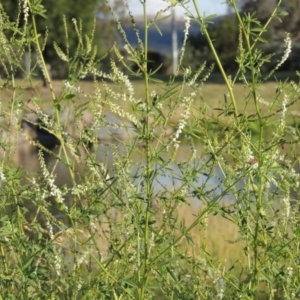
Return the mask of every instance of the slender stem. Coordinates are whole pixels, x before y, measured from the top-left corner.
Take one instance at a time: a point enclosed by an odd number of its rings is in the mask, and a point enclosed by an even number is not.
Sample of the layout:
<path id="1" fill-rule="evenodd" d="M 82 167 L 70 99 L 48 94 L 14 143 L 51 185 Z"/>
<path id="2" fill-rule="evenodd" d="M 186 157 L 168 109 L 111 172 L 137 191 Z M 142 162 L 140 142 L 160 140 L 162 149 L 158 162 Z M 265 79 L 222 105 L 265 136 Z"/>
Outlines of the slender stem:
<path id="1" fill-rule="evenodd" d="M 253 43 L 250 42 L 251 30 L 249 21 L 246 27 L 240 15 L 235 1 L 233 1 L 232 4 L 239 21 L 246 43 L 247 49 L 247 54 L 249 58 L 251 75 L 251 83 L 250 85 L 256 112 L 258 119 L 260 131 L 259 132 L 259 136 L 257 154 L 259 160 L 258 175 L 258 187 L 256 203 L 256 218 L 255 223 L 254 244 L 254 260 L 253 262 L 254 266 L 253 278 L 250 283 L 250 288 L 252 283 L 256 285 L 258 280 L 257 276 L 258 276 L 259 249 L 258 247 L 259 243 L 258 242 L 259 234 L 263 228 L 261 228 L 261 211 L 262 207 L 263 183 L 264 179 L 262 168 L 263 161 L 262 160 L 263 139 L 264 125 L 261 115 L 257 94 L 256 89 L 257 91 L 257 82 L 256 71 L 253 54 L 254 46 L 258 39 Z M 263 231 L 264 244 L 267 240 L 265 237 L 265 233 Z M 275 9 L 273 13 L 275 13 Z"/>
<path id="2" fill-rule="evenodd" d="M 6 276 L 8 273 L 8 268 L 9 268 L 8 266 L 7 259 L 3 259 L 3 265 L 5 273 Z M 0 253 L 3 258 L 5 258 L 5 251 L 3 246 L 0 246 Z"/>
<path id="3" fill-rule="evenodd" d="M 20 207 L 18 198 L 16 194 L 15 193 L 14 187 L 12 186 L 13 197 L 15 201 L 16 209 L 17 207 L 18 225 L 18 229 L 20 234 L 24 234 L 23 227 L 21 221 L 22 221 L 21 218 L 22 214 L 20 210 Z M 14 116 L 15 114 L 15 108 L 16 90 L 15 79 L 13 73 L 12 75 L 12 79 L 13 93 L 11 107 L 10 116 Z"/>
<path id="4" fill-rule="evenodd" d="M 262 29 L 258 34 L 256 38 L 253 42 L 251 46 L 251 49 L 253 49 L 256 45 L 259 40 L 264 32 L 265 32 L 266 28 L 269 26 L 270 22 L 274 19 L 278 9 L 280 7 L 282 0 L 278 0 L 278 2 L 275 9 L 274 10 L 268 20 L 264 25 L 262 28 Z M 241 70 L 240 65 L 239 68 L 233 80 L 233 83 L 235 83 L 240 74 Z M 249 53 L 245 53 L 247 59 L 248 54 Z M 234 5 L 234 3 L 231 4 Z"/>
<path id="5" fill-rule="evenodd" d="M 61 124 L 60 123 L 60 114 L 59 110 L 55 104 L 57 100 L 56 97 L 47 67 L 44 58 L 42 54 L 42 50 L 38 39 L 38 35 L 35 17 L 34 13 L 31 14 L 32 18 L 32 21 L 35 40 L 35 42 L 37 49 L 38 54 L 43 72 L 50 89 L 53 102 L 55 110 L 56 121 L 59 128 L 60 128 Z M 71 168 L 69 157 L 67 153 L 66 147 L 61 132 L 56 132 L 57 137 L 60 141 L 63 152 L 67 163 L 69 167 L 69 170 L 73 184 L 75 185 L 75 176 L 73 171 Z M 30 5 L 30 2 L 28 2 L 28 5 Z"/>
<path id="6" fill-rule="evenodd" d="M 148 258 L 149 238 L 149 212 L 151 201 L 151 182 L 150 178 L 151 170 L 151 154 L 149 134 L 150 134 L 150 124 L 149 115 L 150 105 L 149 84 L 148 63 L 148 28 L 147 9 L 146 0 L 143 3 L 144 29 L 144 50 L 143 57 L 144 55 L 143 65 L 144 83 L 145 87 L 146 105 L 146 116 L 145 120 L 146 124 L 146 139 L 145 143 L 146 147 L 146 172 L 145 176 L 146 180 L 146 205 L 144 231 L 144 253 L 143 280 L 141 289 L 140 294 L 140 299 L 145 299 L 145 291 L 148 278 L 149 256 Z"/>
<path id="7" fill-rule="evenodd" d="M 53 103 L 55 111 L 55 115 L 57 124 L 57 128 L 61 128 L 60 117 L 60 111 L 57 105 L 57 101 L 56 97 L 46 64 L 43 56 L 41 47 L 39 42 L 37 29 L 35 17 L 34 13 L 32 13 L 32 20 L 35 42 L 37 49 L 38 55 L 40 60 L 41 66 L 43 72 L 50 89 Z M 66 162 L 69 174 L 70 174 L 73 186 L 75 187 L 76 185 L 75 175 L 73 166 L 71 166 L 69 155 L 67 151 L 66 145 L 61 130 L 57 130 L 55 133 L 60 142 L 61 147 L 60 148 L 60 152 L 62 151 Z M 69 218 L 76 233 L 77 228 L 77 224 L 73 222 L 73 218 Z M 74 238 L 74 244 L 76 247 L 77 241 L 77 236 L 75 233 Z M 58 159 L 52 170 L 52 174 L 55 170 Z M 80 194 L 76 193 L 78 198 L 79 202 L 81 198 Z M 30 6 L 30 2 L 29 3 Z"/>
<path id="8" fill-rule="evenodd" d="M 50 76 L 44 59 L 42 54 L 42 50 L 40 45 L 38 37 L 39 37 L 37 30 L 37 28 L 35 19 L 35 15 L 32 11 L 31 16 L 34 34 L 35 42 L 37 49 L 38 54 L 40 61 L 41 66 L 43 74 L 46 78 L 47 83 L 49 86 L 51 92 L 52 100 L 54 101 L 56 98 L 51 80 L 50 81 Z M 30 8 L 31 9 L 30 5 L 30 1 L 29 0 L 28 4 Z"/>
<path id="9" fill-rule="evenodd" d="M 236 117 L 238 116 L 238 111 L 236 103 L 235 96 L 233 91 L 232 84 L 229 80 L 227 75 L 223 67 L 217 52 L 215 48 L 208 32 L 206 28 L 206 25 L 201 16 L 197 1 L 193 0 L 193 2 L 196 12 L 198 18 L 204 34 L 207 39 L 208 43 L 213 54 L 215 58 L 223 78 L 225 82 L 230 95 L 231 100 L 233 105 L 235 118 Z"/>

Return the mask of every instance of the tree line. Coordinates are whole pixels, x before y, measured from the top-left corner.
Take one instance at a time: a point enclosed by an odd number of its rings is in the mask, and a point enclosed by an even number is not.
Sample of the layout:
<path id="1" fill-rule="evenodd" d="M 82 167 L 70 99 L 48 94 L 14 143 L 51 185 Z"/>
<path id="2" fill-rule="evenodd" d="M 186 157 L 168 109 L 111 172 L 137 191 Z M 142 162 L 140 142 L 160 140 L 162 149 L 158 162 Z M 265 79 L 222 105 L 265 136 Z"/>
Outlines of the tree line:
<path id="1" fill-rule="evenodd" d="M 257 46 L 266 53 L 271 55 L 269 63 L 265 65 L 262 71 L 266 72 L 272 70 L 280 59 L 284 52 L 284 40 L 286 32 L 290 33 L 293 45 L 291 53 L 285 64 L 280 67 L 279 71 L 291 71 L 300 69 L 300 63 L 298 56 L 300 49 L 300 0 L 283 0 L 281 5 L 277 13 L 277 18 L 271 21 L 267 31 L 262 34 L 262 39 L 268 40 L 268 43 L 260 42 Z M 236 61 L 239 39 L 239 30 L 237 17 L 233 12 L 232 6 L 229 3 L 228 14 L 224 16 L 216 23 L 210 26 L 210 32 L 215 47 L 220 56 L 223 66 L 228 72 L 234 71 L 239 67 Z M 249 14 L 253 15 L 263 26 L 266 23 L 276 7 L 278 0 L 237 0 L 237 4 L 242 16 L 245 17 Z M 215 60 L 212 53 L 209 49 L 208 42 L 201 33 L 195 35 L 191 35 L 188 40 L 188 46 L 189 56 L 186 62 L 188 65 L 192 61 L 195 68 L 199 67 L 193 62 L 199 62 L 199 66 L 204 60 L 209 64 L 213 64 Z"/>
<path id="2" fill-rule="evenodd" d="M 96 57 L 99 61 L 99 67 L 108 68 L 110 55 L 106 56 L 105 53 L 115 44 L 120 46 L 121 38 L 118 33 L 117 27 L 105 0 L 76 0 L 71 2 L 67 0 L 54 1 L 46 0 L 35 0 L 42 4 L 47 12 L 47 18 L 40 16 L 36 18 L 38 30 L 41 36 L 46 36 L 43 48 L 43 55 L 46 62 L 51 64 L 54 75 L 67 76 L 68 72 L 68 65 L 63 63 L 57 54 L 54 45 L 63 51 L 67 48 L 71 57 L 77 49 L 78 39 L 78 34 L 72 20 L 77 19 L 83 37 L 95 31 L 92 47 L 97 47 Z M 285 64 L 281 66 L 281 70 L 289 70 L 300 69 L 300 62 L 297 56 L 300 50 L 300 0 L 283 0 L 282 5 L 278 12 L 278 18 L 272 21 L 268 31 L 261 36 L 271 42 L 267 44 L 262 43 L 258 44 L 266 53 L 275 54 L 266 68 L 272 69 L 284 51 L 284 41 L 285 32 L 290 32 L 293 43 L 293 51 Z M 209 28 L 214 45 L 219 54 L 225 69 L 230 72 L 237 69 L 236 58 L 239 40 L 239 29 L 237 19 L 229 5 L 227 15 L 218 18 Z M 208 42 L 201 33 L 188 36 L 185 64 L 196 68 L 205 61 L 209 64 L 214 64 L 214 58 L 209 48 Z M 277 4 L 277 0 L 237 0 L 237 5 L 243 16 L 254 13 L 259 23 L 265 24 Z M 0 4 L 14 26 L 20 27 L 24 25 L 24 10 L 20 1 L 16 0 L 2 0 Z M 168 61 L 158 52 L 151 54 L 153 58 L 151 69 L 155 69 L 164 62 L 163 68 L 159 69 L 161 73 L 166 72 L 171 59 L 171 53 Z M 123 0 L 113 0 L 112 4 L 119 17 L 126 23 L 126 8 Z M 90 59 L 82 53 L 82 62 Z M 8 37 L 14 33 L 5 30 Z M 30 29 L 31 22 L 29 17 L 28 24 Z M 284 10 L 288 15 L 283 14 Z M 66 39 L 66 29 L 67 31 L 67 42 Z M 66 22 L 64 23 L 63 15 Z"/>
<path id="3" fill-rule="evenodd" d="M 118 42 L 118 36 L 115 23 L 111 17 L 110 10 L 105 0 L 76 0 L 72 1 L 64 0 L 57 1 L 45 0 L 36 0 L 32 2 L 34 6 L 42 5 L 45 11 L 44 15 L 38 13 L 35 17 L 36 23 L 40 37 L 40 43 L 43 49 L 43 56 L 46 63 L 51 65 L 54 75 L 66 76 L 68 73 L 68 65 L 63 62 L 57 54 L 56 49 L 60 49 L 71 57 L 79 50 L 78 45 L 81 37 L 84 43 L 86 36 L 90 37 L 91 45 L 92 48 L 96 47 L 96 59 L 99 59 L 99 64 L 105 64 L 109 61 L 100 59 L 114 43 Z M 11 24 L 10 28 L 3 29 L 8 40 L 18 38 L 18 28 L 25 26 L 25 9 L 24 5 L 25 1 L 13 0 L 1 0 L 0 7 L 0 14 L 5 15 L 9 20 Z M 125 6 L 123 0 L 115 0 L 110 3 L 120 18 L 124 17 Z M 26 24 L 28 31 L 33 30 L 33 27 L 30 12 Z M 90 59 L 83 53 L 76 53 L 82 61 Z M 94 35 L 93 39 L 91 39 L 92 32 Z"/>

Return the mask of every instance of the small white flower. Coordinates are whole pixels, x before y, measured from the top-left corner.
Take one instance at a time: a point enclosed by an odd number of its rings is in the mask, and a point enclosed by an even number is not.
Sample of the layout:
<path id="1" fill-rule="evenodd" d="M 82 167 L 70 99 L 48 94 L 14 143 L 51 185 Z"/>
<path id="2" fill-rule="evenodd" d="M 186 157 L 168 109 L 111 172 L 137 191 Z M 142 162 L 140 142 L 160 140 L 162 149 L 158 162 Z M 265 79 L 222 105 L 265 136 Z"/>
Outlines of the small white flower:
<path id="1" fill-rule="evenodd" d="M 257 161 L 251 165 L 252 169 L 257 169 L 259 165 L 258 161 Z"/>
<path id="2" fill-rule="evenodd" d="M 287 275 L 288 277 L 292 277 L 293 275 L 293 268 L 291 267 L 287 267 Z"/>
<path id="3" fill-rule="evenodd" d="M 178 74 L 180 66 L 181 66 L 183 58 L 185 51 L 186 44 L 189 32 L 190 24 L 190 18 L 186 13 L 185 18 L 186 22 L 185 23 L 184 35 L 183 42 L 180 55 L 178 66 L 175 75 L 177 75 Z"/>
<path id="4" fill-rule="evenodd" d="M 191 71 L 191 67 L 190 66 L 185 69 L 184 70 L 184 76 L 187 77 L 192 73 Z"/>
<path id="5" fill-rule="evenodd" d="M 124 46 L 124 48 L 128 54 L 131 54 L 131 50 L 127 44 Z"/>
<path id="6" fill-rule="evenodd" d="M 49 185 L 50 189 L 50 195 L 54 197 L 58 203 L 64 203 L 64 200 L 62 191 L 56 186 L 54 182 L 55 180 L 54 176 L 51 174 L 50 173 L 47 168 L 45 163 L 42 151 L 40 151 L 38 152 L 38 156 L 40 163 L 41 167 L 43 176 Z M 67 206 L 65 206 L 66 211 L 67 210 Z"/>
<path id="7" fill-rule="evenodd" d="M 287 197 L 283 198 L 282 200 L 285 206 L 285 211 L 284 220 L 285 222 L 283 223 L 286 223 L 287 220 L 290 215 L 291 206 L 290 201 L 291 200 Z"/>
<path id="8" fill-rule="evenodd" d="M 79 86 L 77 87 L 71 84 L 70 83 L 69 81 L 65 80 L 64 82 L 63 80 L 63 84 L 67 91 L 71 92 L 72 93 L 77 94 L 81 93 L 81 88 Z"/>
<path id="9" fill-rule="evenodd" d="M 264 99 L 259 95 L 257 95 L 257 101 L 262 104 L 266 106 L 270 106 L 270 103 Z"/>
<path id="10" fill-rule="evenodd" d="M 57 255 L 55 255 L 55 269 L 58 276 L 62 276 L 61 275 L 62 264 L 61 257 Z"/>
<path id="11" fill-rule="evenodd" d="M 150 96 L 153 98 L 157 96 L 157 94 L 155 90 L 152 90 Z"/>
<path id="12" fill-rule="evenodd" d="M 3 172 L 2 168 L 0 168 L 0 182 L 5 182 L 6 180 L 6 178 Z"/>
<path id="13" fill-rule="evenodd" d="M 29 15 L 29 9 L 28 0 L 23 0 L 23 11 L 25 24 L 27 24 Z"/>
<path id="14" fill-rule="evenodd" d="M 290 34 L 288 33 L 286 33 L 286 38 L 284 39 L 285 45 L 285 50 L 283 55 L 281 59 L 278 63 L 276 67 L 275 66 L 275 70 L 279 68 L 288 58 L 292 50 L 292 42 L 290 36 Z"/>
<path id="15" fill-rule="evenodd" d="M 285 123 L 286 114 L 287 110 L 288 99 L 288 95 L 284 94 L 284 98 L 282 104 L 282 109 L 281 113 L 280 122 L 281 127 L 284 127 Z"/>
<path id="16" fill-rule="evenodd" d="M 82 265 L 86 260 L 88 255 L 88 252 L 84 252 L 84 254 L 79 258 L 77 263 L 78 267 Z"/>

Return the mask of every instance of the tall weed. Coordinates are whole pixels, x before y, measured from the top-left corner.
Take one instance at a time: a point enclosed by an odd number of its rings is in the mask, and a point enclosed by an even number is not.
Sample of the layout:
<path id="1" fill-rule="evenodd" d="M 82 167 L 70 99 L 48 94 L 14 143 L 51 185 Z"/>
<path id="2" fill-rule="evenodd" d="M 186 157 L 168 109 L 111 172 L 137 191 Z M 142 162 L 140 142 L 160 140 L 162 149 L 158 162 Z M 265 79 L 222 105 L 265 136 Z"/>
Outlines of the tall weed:
<path id="1" fill-rule="evenodd" d="M 141 1 L 144 11 L 144 41 L 140 37 L 133 15 L 128 11 L 138 39 L 138 48 L 131 46 L 122 28 L 122 24 L 112 12 L 124 41 L 128 58 L 124 58 L 116 47 L 111 48 L 117 59 L 111 61 L 111 70 L 100 70 L 95 58 L 97 49 L 93 49 L 93 34 L 83 36 L 79 19 L 70 24 L 65 21 L 66 49 L 54 45 L 57 54 L 69 67 L 69 75 L 60 89 L 55 88 L 42 55 L 47 36 L 36 27 L 35 18 L 46 14 L 41 1 L 20 1 L 20 16 L 26 19 L 21 28 L 10 21 L 0 5 L 0 61 L 4 75 L 1 79 L 1 113 L 3 120 L 1 126 L 0 190 L 1 254 L 0 294 L 3 299 L 218 299 L 292 299 L 299 298 L 299 231 L 298 200 L 299 176 L 297 172 L 299 135 L 298 128 L 288 123 L 289 112 L 299 99 L 299 82 L 280 81 L 272 99 L 263 99 L 259 94 L 265 82 L 288 57 L 291 47 L 291 40 L 288 32 L 285 39 L 286 51 L 274 71 L 267 75 L 261 73 L 261 67 L 272 58 L 256 47 L 257 42 L 264 42 L 263 35 L 272 19 L 280 17 L 277 12 L 280 2 L 264 26 L 252 14 L 240 15 L 235 1 L 228 1 L 235 10 L 240 30 L 236 62 L 240 66 L 236 75 L 227 76 L 209 34 L 210 17 L 203 17 L 197 2 L 192 0 L 197 14 L 192 14 L 185 1 L 173 1 L 169 6 L 180 5 L 186 9 L 186 24 L 184 44 L 181 50 L 178 69 L 168 82 L 161 82 L 148 67 L 148 31 L 151 26 L 157 27 L 163 12 L 158 12 L 153 20 L 148 22 L 146 1 Z M 199 100 L 202 87 L 214 67 L 203 64 L 195 73 L 182 66 L 190 20 L 198 21 L 199 29 L 208 40 L 228 92 L 218 108 Z M 42 70 L 52 99 L 51 117 L 45 110 L 45 102 L 32 76 Z M 67 36 L 68 26 L 75 26 L 78 36 L 78 47 L 71 58 L 68 47 Z M 132 80 L 136 76 L 144 81 L 144 98 L 137 100 Z M 81 89 L 80 80 L 92 75 L 95 89 L 87 93 Z M 29 74 L 23 69 L 22 58 L 26 51 L 32 59 Z M 245 85 L 245 95 L 235 95 L 235 85 L 241 82 Z M 131 70 L 131 61 L 140 67 L 137 73 Z M 17 72 L 24 72 L 23 81 L 15 79 Z M 32 92 L 27 100 L 24 88 Z M 155 84 L 162 93 L 151 89 Z M 249 113 L 250 106 L 255 108 L 255 113 Z M 182 72 L 182 81 L 175 80 Z M 253 126 L 257 127 L 257 134 L 253 134 Z M 185 151 L 185 155 L 178 156 L 179 151 Z M 114 89 L 107 81 L 115 82 Z M 170 126 L 174 132 L 169 136 Z"/>

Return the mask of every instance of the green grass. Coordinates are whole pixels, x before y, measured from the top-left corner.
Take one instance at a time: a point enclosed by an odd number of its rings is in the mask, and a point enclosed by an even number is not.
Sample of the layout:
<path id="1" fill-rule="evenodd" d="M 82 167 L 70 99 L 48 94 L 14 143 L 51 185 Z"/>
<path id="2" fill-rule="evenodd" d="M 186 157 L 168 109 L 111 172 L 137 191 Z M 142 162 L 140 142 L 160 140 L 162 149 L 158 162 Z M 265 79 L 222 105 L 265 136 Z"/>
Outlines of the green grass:
<path id="1" fill-rule="evenodd" d="M 228 93 L 227 89 L 225 84 L 213 83 L 206 83 L 200 88 L 202 89 L 196 91 L 197 95 L 198 103 L 204 103 L 210 107 L 215 116 L 219 115 L 220 111 L 216 110 L 224 105 L 225 97 Z M 32 86 L 28 86 L 28 81 L 19 79 L 16 83 L 17 88 L 21 90 L 19 93 L 22 97 L 24 102 L 28 102 L 33 97 L 37 97 L 45 109 L 52 107 L 53 104 L 49 87 L 43 88 L 41 82 L 37 80 L 33 81 Z M 274 82 L 265 82 L 259 89 L 259 94 L 264 101 L 270 102 L 276 93 L 278 83 Z M 249 94 L 249 89 L 242 84 L 236 84 L 234 87 L 234 92 L 236 96 L 238 109 L 241 113 L 245 108 L 245 100 Z M 77 99 L 75 98 L 76 101 L 90 101 L 84 97 L 84 94 L 93 95 L 95 88 L 93 81 L 82 81 L 77 84 L 81 87 L 82 92 Z M 144 82 L 140 80 L 136 80 L 132 82 L 135 93 L 135 98 L 144 101 L 145 99 L 145 89 Z M 149 87 L 151 91 L 156 91 L 158 95 L 163 95 L 165 92 L 166 81 L 161 84 L 150 83 Z M 14 91 L 11 87 L 2 91 L 2 102 L 4 105 L 8 103 L 12 97 Z M 62 81 L 53 81 L 54 93 L 59 98 L 63 83 Z M 249 101 L 247 108 L 248 115 L 256 113 L 253 101 Z M 105 82 L 112 90 L 121 91 L 115 83 Z M 192 91 L 191 87 L 185 87 L 182 96 L 185 96 Z M 294 114 L 300 110 L 300 103 L 297 102 L 293 109 Z M 128 102 L 118 103 L 118 104 L 129 110 Z M 262 113 L 266 113 L 268 108 L 267 106 L 262 106 Z M 101 83 L 96 85 L 98 85 L 104 94 L 104 89 Z M 168 101 L 172 101 L 172 98 Z"/>
<path id="2" fill-rule="evenodd" d="M 300 176 L 297 172 L 299 136 L 298 124 L 299 88 L 296 82 L 267 82 L 262 84 L 261 68 L 269 59 L 257 45 L 266 29 L 255 18 L 255 13 L 242 20 L 234 1 L 229 1 L 236 13 L 241 32 L 236 60 L 241 68 L 238 75 L 245 84 L 232 83 L 229 76 L 223 72 L 222 64 L 211 40 L 206 23 L 193 0 L 197 13 L 195 17 L 199 22 L 222 76 L 218 76 L 227 84 L 207 82 L 199 86 L 192 80 L 197 77 L 201 81 L 209 70 L 204 68 L 194 72 L 181 66 L 182 75 L 172 83 L 166 80 L 155 85 L 147 69 L 147 41 L 137 49 L 127 47 L 127 51 L 138 64 L 144 79 L 129 81 L 112 61 L 108 76 L 115 82 L 94 81 L 75 81 L 90 72 L 99 78 L 103 76 L 91 54 L 90 39 L 78 33 L 79 42 L 74 58 L 69 58 L 58 48 L 56 54 L 69 63 L 70 77 L 75 78 L 73 82 L 50 81 L 42 52 L 38 30 L 35 26 L 35 14 L 44 12 L 40 3 L 30 1 L 30 13 L 33 31 L 21 28 L 20 40 L 11 38 L 0 53 L 1 60 L 9 65 L 6 69 L 11 82 L 0 81 L 2 113 L 8 128 L 4 128 L 1 143 L 0 176 L 1 180 L 0 223 L 3 233 L 0 245 L 2 275 L 0 285 L 7 298 L 15 297 L 22 299 L 39 296 L 56 299 L 202 299 L 294 299 L 299 292 L 299 216 L 297 204 Z M 15 80 L 13 71 L 20 67 L 21 61 L 12 59 L 16 49 L 22 53 L 28 48 L 29 42 L 35 47 L 41 68 L 50 86 L 46 88 L 28 78 Z M 120 119 L 129 119 L 135 126 L 133 139 L 105 144 L 95 132 L 98 126 L 107 126 L 103 113 L 116 113 Z M 20 126 L 23 111 L 33 110 L 42 123 Z M 41 137 L 50 133 L 54 135 L 57 147 L 43 146 Z M 279 64 L 283 64 L 291 48 L 291 39 L 287 34 L 285 40 L 286 51 Z M 89 123 L 82 120 L 80 113 L 86 109 L 90 110 L 93 120 Z M 59 113 L 70 113 L 70 122 L 62 126 Z M 52 111 L 56 116 L 50 119 L 40 110 Z M 166 138 L 166 127 L 174 128 L 174 134 Z M 132 83 L 134 101 L 124 101 L 130 94 Z M 4 30 L 13 30 L 14 23 L 7 23 Z M 126 63 L 115 50 L 120 63 Z M 33 159 L 37 167 L 31 169 Z M 276 10 L 269 20 L 276 16 Z"/>

